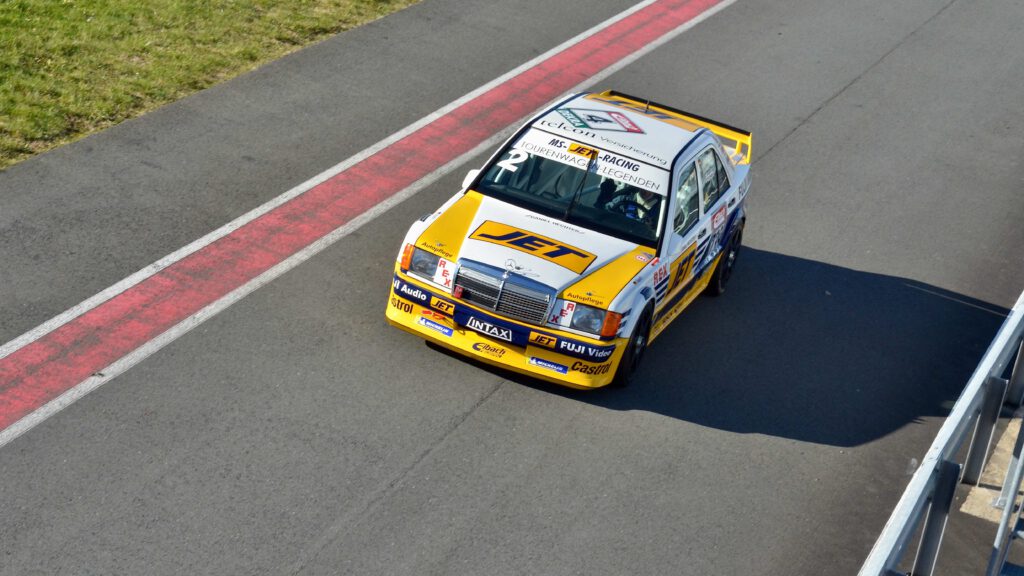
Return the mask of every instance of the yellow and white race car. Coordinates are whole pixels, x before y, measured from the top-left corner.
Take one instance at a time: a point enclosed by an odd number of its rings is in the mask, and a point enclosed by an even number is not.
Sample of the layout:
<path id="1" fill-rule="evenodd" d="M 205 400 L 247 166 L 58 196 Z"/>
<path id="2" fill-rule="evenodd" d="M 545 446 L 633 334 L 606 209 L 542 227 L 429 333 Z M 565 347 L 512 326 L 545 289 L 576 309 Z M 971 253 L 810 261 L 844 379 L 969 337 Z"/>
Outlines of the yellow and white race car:
<path id="1" fill-rule="evenodd" d="M 572 96 L 527 122 L 480 169 L 469 172 L 459 193 L 410 227 L 398 255 L 386 316 L 393 325 L 455 351 L 533 377 L 578 388 L 630 383 L 647 347 L 700 292 L 723 293 L 740 249 L 749 183 L 751 133 L 662 105 L 613 91 Z"/>

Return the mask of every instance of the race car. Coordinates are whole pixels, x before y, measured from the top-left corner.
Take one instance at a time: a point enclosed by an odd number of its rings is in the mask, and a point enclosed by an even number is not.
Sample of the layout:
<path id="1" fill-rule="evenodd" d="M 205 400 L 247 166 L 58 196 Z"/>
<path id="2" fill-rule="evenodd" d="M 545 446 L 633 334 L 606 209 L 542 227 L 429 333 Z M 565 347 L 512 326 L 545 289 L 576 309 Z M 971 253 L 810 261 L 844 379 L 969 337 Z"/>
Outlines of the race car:
<path id="1" fill-rule="evenodd" d="M 647 346 L 703 291 L 716 296 L 724 291 L 735 264 L 746 219 L 745 201 L 750 183 L 751 133 L 689 113 L 614 91 L 575 94 L 526 122 L 479 170 L 469 171 L 461 190 L 439 208 L 412 224 L 398 253 L 386 315 L 390 324 L 454 351 L 538 379 L 585 389 L 633 382 Z"/>

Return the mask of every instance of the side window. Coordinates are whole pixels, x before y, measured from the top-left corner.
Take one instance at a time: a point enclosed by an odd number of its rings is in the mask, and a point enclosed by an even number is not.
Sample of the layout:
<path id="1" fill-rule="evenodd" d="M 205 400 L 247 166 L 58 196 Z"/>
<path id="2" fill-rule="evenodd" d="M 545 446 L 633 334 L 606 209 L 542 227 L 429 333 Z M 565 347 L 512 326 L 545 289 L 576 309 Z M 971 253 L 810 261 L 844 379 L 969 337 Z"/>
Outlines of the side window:
<path id="1" fill-rule="evenodd" d="M 691 229 L 699 219 L 699 203 L 697 173 L 694 164 L 690 163 L 682 172 L 680 179 L 681 184 L 676 193 L 677 203 L 677 212 L 675 216 L 674 225 L 675 231 L 682 236 Z"/>
<path id="2" fill-rule="evenodd" d="M 704 201 L 704 211 L 706 213 L 719 197 L 720 193 L 718 182 L 718 170 L 717 161 L 713 149 L 709 148 L 699 155 L 697 163 L 700 172 L 701 186 L 701 190 Z"/>
<path id="3" fill-rule="evenodd" d="M 725 194 L 728 190 L 730 186 L 726 169 L 723 160 L 715 153 L 717 167 L 718 179 L 718 186 L 721 194 Z"/>

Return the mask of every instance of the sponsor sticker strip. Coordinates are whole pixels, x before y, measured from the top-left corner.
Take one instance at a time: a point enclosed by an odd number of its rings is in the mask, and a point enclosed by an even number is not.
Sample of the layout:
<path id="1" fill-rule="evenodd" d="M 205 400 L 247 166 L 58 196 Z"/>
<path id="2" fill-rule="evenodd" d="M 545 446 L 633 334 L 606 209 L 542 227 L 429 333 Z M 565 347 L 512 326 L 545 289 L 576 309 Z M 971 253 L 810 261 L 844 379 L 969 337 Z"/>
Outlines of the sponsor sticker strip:
<path id="1" fill-rule="evenodd" d="M 540 358 L 536 357 L 529 357 L 529 364 L 551 370 L 561 374 L 567 374 L 568 370 L 567 366 Z"/>
<path id="2" fill-rule="evenodd" d="M 560 326 L 567 327 L 571 325 L 571 321 L 576 307 L 576 302 L 562 300 L 559 307 L 555 310 L 553 315 L 549 320 L 549 322 Z"/>
<path id="3" fill-rule="evenodd" d="M 589 375 L 600 375 L 609 373 L 613 364 L 609 363 L 599 364 L 589 364 L 577 361 L 571 365 L 570 370 L 576 372 L 580 372 Z"/>
<path id="4" fill-rule="evenodd" d="M 543 126 L 545 129 L 571 137 L 577 135 L 599 141 L 602 146 L 615 149 L 642 159 L 646 162 L 651 162 L 667 170 L 670 163 L 669 159 L 660 157 L 641 147 L 634 146 L 587 128 L 576 127 L 555 114 L 551 114 L 547 117 L 538 121 L 538 125 Z"/>
<path id="5" fill-rule="evenodd" d="M 454 273 L 456 267 L 455 263 L 445 258 L 440 258 L 437 267 L 433 276 L 433 280 L 436 284 L 440 285 L 449 290 L 453 287 Z"/>
<path id="6" fill-rule="evenodd" d="M 467 327 L 473 330 L 495 338 L 509 342 L 513 342 L 513 333 L 510 329 L 494 325 L 488 322 L 480 320 L 474 316 L 470 316 L 466 324 Z"/>
<path id="7" fill-rule="evenodd" d="M 472 345 L 473 350 L 479 353 L 496 358 L 501 359 L 506 354 L 507 350 L 501 347 L 482 342 L 479 342 Z"/>
<path id="8" fill-rule="evenodd" d="M 422 316 L 417 319 L 417 323 L 440 333 L 447 337 L 451 337 L 454 332 L 452 328 L 436 322 L 425 317 Z"/>
<path id="9" fill-rule="evenodd" d="M 637 187 L 664 195 L 667 189 L 668 171 L 607 151 L 597 149 L 562 137 L 535 129 L 531 129 L 514 145 L 515 149 L 585 170 L 589 168 L 598 175 L 614 179 Z"/>

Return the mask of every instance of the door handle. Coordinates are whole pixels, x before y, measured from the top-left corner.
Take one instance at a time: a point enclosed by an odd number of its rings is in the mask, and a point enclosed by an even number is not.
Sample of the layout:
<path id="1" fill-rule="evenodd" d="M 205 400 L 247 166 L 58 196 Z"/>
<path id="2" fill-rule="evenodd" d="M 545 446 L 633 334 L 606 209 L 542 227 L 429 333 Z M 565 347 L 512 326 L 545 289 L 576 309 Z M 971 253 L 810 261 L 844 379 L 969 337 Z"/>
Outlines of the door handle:
<path id="1" fill-rule="evenodd" d="M 728 202 L 728 206 L 730 207 L 734 206 L 736 202 L 736 198 L 734 197 Z"/>
<path id="2" fill-rule="evenodd" d="M 700 239 L 707 235 L 707 229 L 703 229 L 699 232 L 698 237 L 698 239 Z"/>

